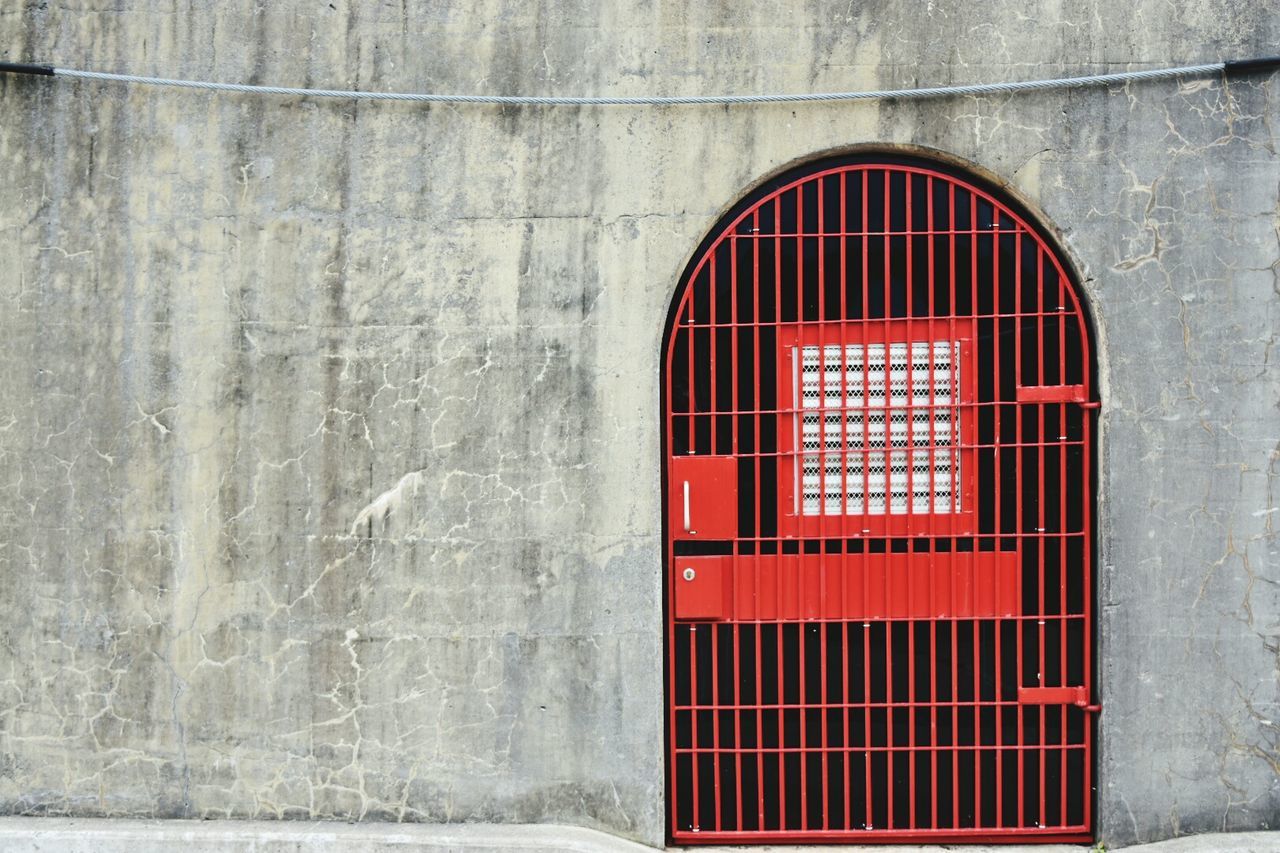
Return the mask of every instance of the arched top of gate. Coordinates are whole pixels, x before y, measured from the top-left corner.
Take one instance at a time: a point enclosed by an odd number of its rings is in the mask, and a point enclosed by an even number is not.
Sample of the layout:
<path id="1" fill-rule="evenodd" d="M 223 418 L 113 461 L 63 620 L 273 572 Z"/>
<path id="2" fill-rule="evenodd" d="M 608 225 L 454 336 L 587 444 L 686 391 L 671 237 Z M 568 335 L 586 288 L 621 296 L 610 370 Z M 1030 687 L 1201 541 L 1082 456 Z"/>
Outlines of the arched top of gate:
<path id="1" fill-rule="evenodd" d="M 958 197 L 974 205 L 973 217 L 976 221 L 978 205 L 989 212 L 988 223 L 972 222 L 965 235 L 1018 235 L 1026 237 L 1041 252 L 1058 279 L 1065 302 L 1056 310 L 1078 317 L 1083 352 L 1089 352 L 1090 323 L 1075 275 L 1058 243 L 1038 217 L 1006 190 L 962 167 L 916 155 L 869 152 L 818 159 L 789 169 L 757 186 L 729 210 L 706 236 L 685 269 L 672 302 L 667 325 L 668 336 L 677 327 L 693 292 L 692 283 L 704 272 L 722 246 L 737 239 L 775 236 L 785 238 L 835 237 L 888 238 L 955 233 L 955 229 L 911 228 L 911 189 L 907 190 L 905 221 L 900 228 L 892 224 L 883 231 L 853 234 L 844 229 L 845 223 L 824 221 L 796 221 L 794 230 L 783 233 L 771 231 L 769 222 L 761 227 L 760 214 L 771 209 L 776 217 L 781 201 L 793 194 L 799 211 L 815 203 L 813 199 L 798 201 L 808 192 L 820 194 L 833 183 L 847 189 L 855 179 L 861 186 L 874 174 L 886 183 L 884 206 L 889 211 L 887 184 L 900 174 L 910 188 L 917 180 L 925 185 L 926 200 L 941 187 L 952 205 Z M 927 224 L 935 222 L 932 210 L 926 216 Z M 954 208 L 948 212 L 954 225 L 956 214 Z"/>

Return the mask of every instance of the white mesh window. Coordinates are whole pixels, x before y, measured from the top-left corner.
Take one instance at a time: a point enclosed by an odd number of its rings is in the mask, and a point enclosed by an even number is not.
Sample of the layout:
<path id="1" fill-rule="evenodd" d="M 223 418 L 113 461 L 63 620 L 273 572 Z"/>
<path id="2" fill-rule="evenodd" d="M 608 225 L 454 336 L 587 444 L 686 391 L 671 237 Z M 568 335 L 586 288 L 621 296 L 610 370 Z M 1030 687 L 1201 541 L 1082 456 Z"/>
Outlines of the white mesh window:
<path id="1" fill-rule="evenodd" d="M 800 502 L 803 515 L 869 515 L 958 512 L 959 457 L 956 453 L 956 395 L 959 379 L 959 343 L 946 341 L 890 343 L 887 369 L 885 344 L 805 346 L 798 349 L 801 431 Z"/>

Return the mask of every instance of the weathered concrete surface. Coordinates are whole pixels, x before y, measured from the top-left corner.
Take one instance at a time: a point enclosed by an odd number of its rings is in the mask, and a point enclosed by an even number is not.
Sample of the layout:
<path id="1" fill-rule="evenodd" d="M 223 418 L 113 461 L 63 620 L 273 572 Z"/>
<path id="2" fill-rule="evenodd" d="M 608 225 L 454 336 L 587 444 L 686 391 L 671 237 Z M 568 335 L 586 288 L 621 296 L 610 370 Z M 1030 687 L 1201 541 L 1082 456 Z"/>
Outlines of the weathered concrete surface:
<path id="1" fill-rule="evenodd" d="M 1280 817 L 1277 570 L 1278 366 L 1276 82 L 1266 77 L 921 103 L 670 109 L 485 109 L 267 99 L 8 78 L 0 86 L 0 811 L 17 814 L 575 823 L 658 844 L 663 836 L 658 347 L 667 304 L 682 266 L 717 214 L 759 178 L 815 153 L 860 144 L 923 146 L 969 161 L 1008 185 L 1063 231 L 1095 310 L 1103 391 L 1100 527 L 1100 835 L 1114 846 L 1184 833 L 1269 827 Z M 0 58 L 215 79 L 391 89 L 616 94 L 838 89 L 1034 77 L 1275 53 L 1280 26 L 1273 4 L 1049 3 L 750 3 L 402 2 L 90 0 L 71 6 L 24 0 L 0 7 Z"/>

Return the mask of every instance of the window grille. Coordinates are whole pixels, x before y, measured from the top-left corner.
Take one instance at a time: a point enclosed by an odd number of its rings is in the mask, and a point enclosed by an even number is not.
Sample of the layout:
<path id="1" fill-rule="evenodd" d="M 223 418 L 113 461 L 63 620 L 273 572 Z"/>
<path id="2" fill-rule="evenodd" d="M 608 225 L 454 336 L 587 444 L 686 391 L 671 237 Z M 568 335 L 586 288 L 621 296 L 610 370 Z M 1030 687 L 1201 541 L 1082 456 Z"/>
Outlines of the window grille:
<path id="1" fill-rule="evenodd" d="M 959 386 L 959 343 L 943 341 L 889 343 L 887 371 L 884 343 L 800 347 L 802 423 L 802 510 L 804 515 L 873 515 L 959 511 L 958 456 L 954 451 L 956 390 Z"/>

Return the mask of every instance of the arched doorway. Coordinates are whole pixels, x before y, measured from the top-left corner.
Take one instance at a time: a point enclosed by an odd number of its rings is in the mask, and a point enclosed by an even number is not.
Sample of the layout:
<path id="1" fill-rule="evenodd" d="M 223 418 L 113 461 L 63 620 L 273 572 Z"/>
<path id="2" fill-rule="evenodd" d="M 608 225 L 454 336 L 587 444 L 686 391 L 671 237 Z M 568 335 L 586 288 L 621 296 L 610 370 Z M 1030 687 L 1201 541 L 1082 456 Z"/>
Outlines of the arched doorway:
<path id="1" fill-rule="evenodd" d="M 927 159 L 863 154 L 822 161 L 786 173 L 749 195 L 716 225 L 686 270 L 671 309 L 664 349 L 664 479 L 666 500 L 668 826 L 674 842 L 1075 840 L 1090 837 L 1094 723 L 1092 690 L 1093 396 L 1089 327 L 1070 269 L 1049 238 L 1017 203 L 979 179 Z"/>

